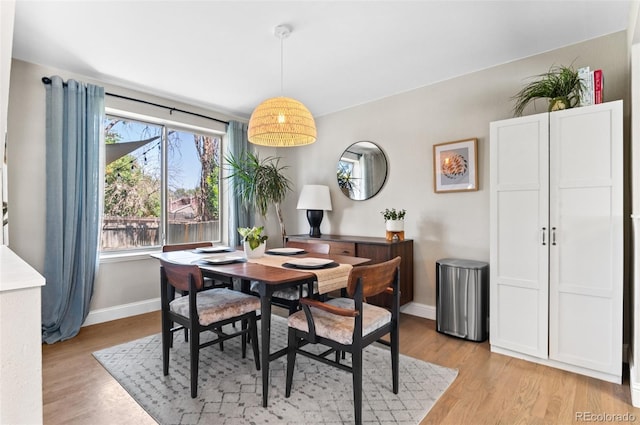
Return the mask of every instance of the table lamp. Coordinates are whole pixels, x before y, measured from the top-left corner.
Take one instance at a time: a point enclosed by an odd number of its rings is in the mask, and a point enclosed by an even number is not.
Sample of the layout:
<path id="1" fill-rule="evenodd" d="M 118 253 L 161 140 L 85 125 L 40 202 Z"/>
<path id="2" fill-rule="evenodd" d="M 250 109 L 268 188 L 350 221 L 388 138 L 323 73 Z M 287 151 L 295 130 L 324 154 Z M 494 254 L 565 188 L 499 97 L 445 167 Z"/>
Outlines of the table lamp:
<path id="1" fill-rule="evenodd" d="M 321 237 L 320 227 L 323 217 L 324 210 L 331 211 L 332 209 L 329 187 L 322 185 L 304 185 L 300 194 L 297 206 L 297 209 L 307 209 L 307 217 L 310 227 L 309 237 Z"/>

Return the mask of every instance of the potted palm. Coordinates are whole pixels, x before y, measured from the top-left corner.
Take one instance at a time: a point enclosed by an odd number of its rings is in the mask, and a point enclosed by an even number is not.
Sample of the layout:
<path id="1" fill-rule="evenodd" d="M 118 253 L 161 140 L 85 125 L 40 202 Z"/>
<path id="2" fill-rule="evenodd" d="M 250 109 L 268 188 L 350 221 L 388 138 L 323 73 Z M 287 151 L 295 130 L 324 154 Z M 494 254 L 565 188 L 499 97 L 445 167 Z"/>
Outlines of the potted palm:
<path id="1" fill-rule="evenodd" d="M 404 231 L 404 220 L 406 213 L 406 209 L 398 210 L 394 209 L 396 208 L 388 209 L 388 208 L 381 212 L 385 220 L 386 230 L 390 232 L 399 232 Z"/>
<path id="2" fill-rule="evenodd" d="M 257 227 L 242 227 L 237 229 L 243 240 L 243 245 L 246 258 L 259 258 L 263 256 L 265 251 L 267 236 L 262 234 L 264 228 L 263 226 Z"/>
<path id="3" fill-rule="evenodd" d="M 238 158 L 230 154 L 226 159 L 230 169 L 230 173 L 226 178 L 233 178 L 233 189 L 236 195 L 240 197 L 245 207 L 253 206 L 261 217 L 265 218 L 272 203 L 275 207 L 281 230 L 283 241 L 286 233 L 281 207 L 287 193 L 291 188 L 291 183 L 284 173 L 288 167 L 279 165 L 280 157 L 269 157 L 262 159 L 250 152 L 243 152 Z"/>
<path id="4" fill-rule="evenodd" d="M 517 101 L 514 108 L 514 116 L 521 116 L 525 108 L 530 102 L 540 98 L 549 98 L 549 112 L 557 110 L 571 108 L 579 106 L 582 93 L 585 89 L 584 85 L 577 71 L 570 67 L 563 66 L 551 67 L 548 72 L 538 75 L 539 79 L 528 84 L 512 98 Z"/>

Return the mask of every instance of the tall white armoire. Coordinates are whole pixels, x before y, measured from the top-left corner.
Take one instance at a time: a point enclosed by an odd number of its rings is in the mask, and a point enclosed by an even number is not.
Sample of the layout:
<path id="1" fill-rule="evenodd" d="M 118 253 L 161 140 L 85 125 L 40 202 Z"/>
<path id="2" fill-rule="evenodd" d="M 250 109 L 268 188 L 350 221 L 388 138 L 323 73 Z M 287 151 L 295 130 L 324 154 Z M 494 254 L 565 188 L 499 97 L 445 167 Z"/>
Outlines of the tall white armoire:
<path id="1" fill-rule="evenodd" d="M 621 384 L 623 341 L 623 120 L 622 101 L 608 103 L 493 122 L 490 131 L 490 340 L 492 351 Z"/>

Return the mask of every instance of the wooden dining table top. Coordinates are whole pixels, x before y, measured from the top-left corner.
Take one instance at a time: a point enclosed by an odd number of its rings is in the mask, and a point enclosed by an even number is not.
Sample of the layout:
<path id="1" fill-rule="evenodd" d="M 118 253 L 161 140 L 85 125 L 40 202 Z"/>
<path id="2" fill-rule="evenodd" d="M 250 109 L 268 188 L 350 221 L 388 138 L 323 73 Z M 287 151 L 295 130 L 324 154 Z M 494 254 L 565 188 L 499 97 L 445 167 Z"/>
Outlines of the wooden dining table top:
<path id="1" fill-rule="evenodd" d="M 207 264 L 199 260 L 209 257 L 227 255 L 240 256 L 244 255 L 242 251 L 235 251 L 216 254 L 206 253 L 197 253 L 192 250 L 185 250 L 150 254 L 155 258 L 183 264 L 197 264 L 204 272 L 208 271 L 220 275 L 264 282 L 267 286 L 298 281 L 315 276 L 312 269 L 306 270 L 274 267 L 248 261 L 225 264 Z M 309 257 L 330 259 L 339 264 L 348 264 L 354 266 L 362 265 L 370 262 L 369 258 L 356 257 L 341 255 L 310 253 L 306 253 L 289 256 L 283 256 L 283 263 L 290 258 L 300 258 Z"/>

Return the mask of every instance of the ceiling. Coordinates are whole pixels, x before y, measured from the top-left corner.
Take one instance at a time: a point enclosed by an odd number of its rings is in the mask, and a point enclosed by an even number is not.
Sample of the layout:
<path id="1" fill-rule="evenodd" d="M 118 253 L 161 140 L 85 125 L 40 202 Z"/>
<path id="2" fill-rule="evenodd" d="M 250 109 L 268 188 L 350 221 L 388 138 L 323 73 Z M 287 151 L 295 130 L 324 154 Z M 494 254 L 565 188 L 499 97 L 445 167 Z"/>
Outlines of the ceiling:
<path id="1" fill-rule="evenodd" d="M 580 1 L 576 0 L 428 1 L 182 1 L 16 0 L 13 58 L 65 70 L 103 81 L 246 118 L 257 104 L 269 97 L 284 95 L 301 100 L 316 117 L 462 75 L 625 29 L 628 24 L 631 0 Z M 273 30 L 278 24 L 289 24 L 292 34 L 283 41 L 283 71 L 281 75 L 281 45 Z"/>

